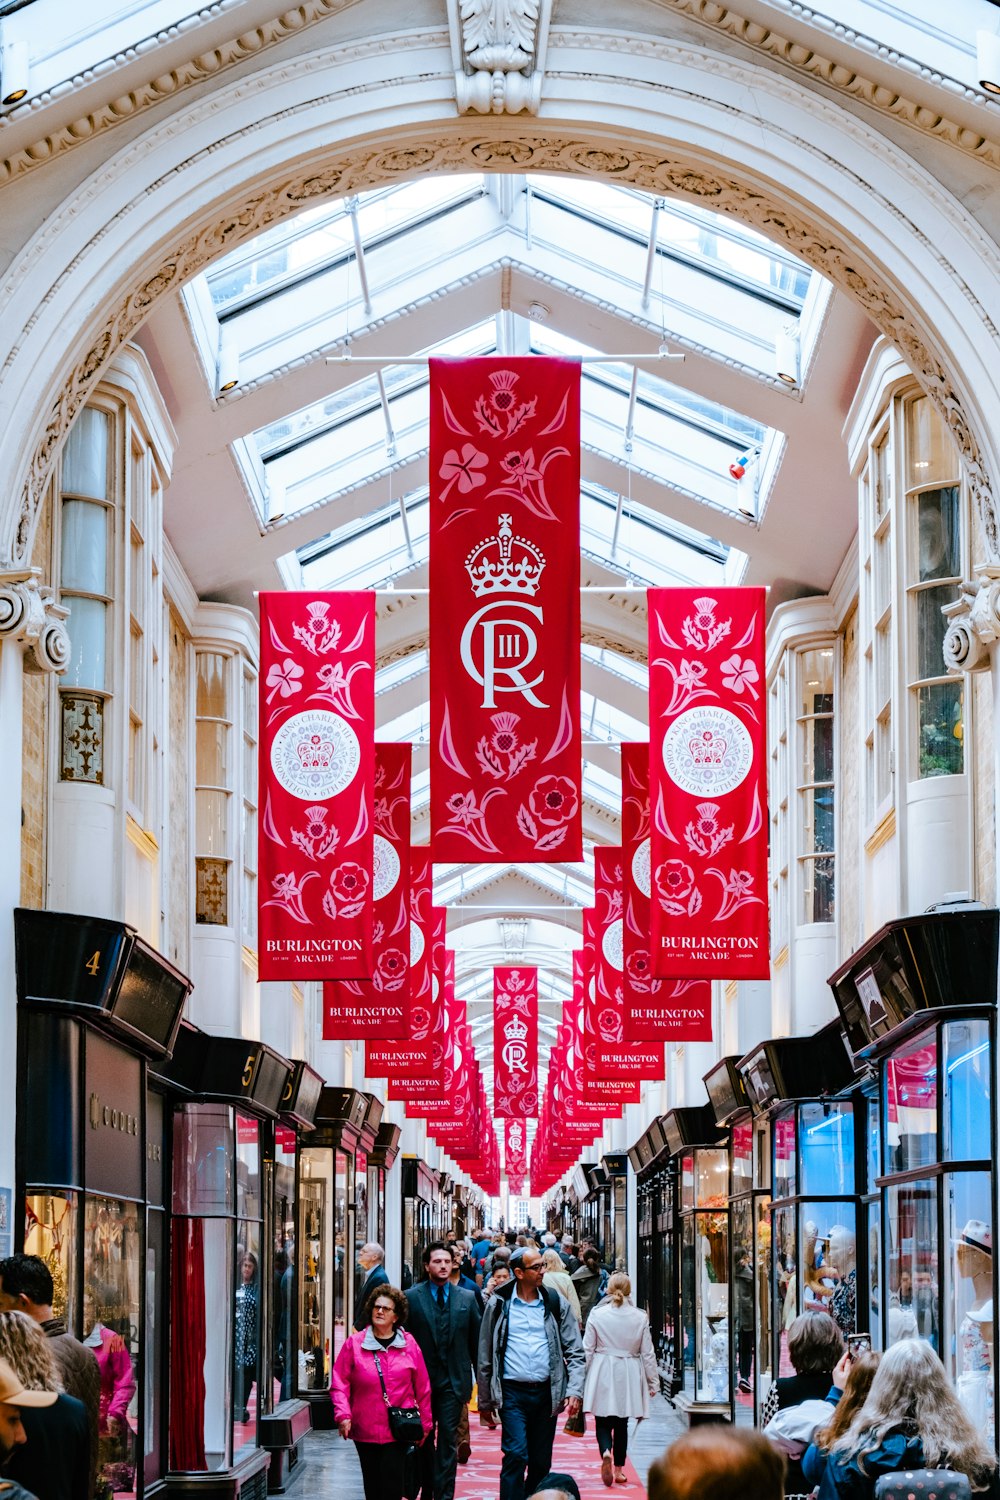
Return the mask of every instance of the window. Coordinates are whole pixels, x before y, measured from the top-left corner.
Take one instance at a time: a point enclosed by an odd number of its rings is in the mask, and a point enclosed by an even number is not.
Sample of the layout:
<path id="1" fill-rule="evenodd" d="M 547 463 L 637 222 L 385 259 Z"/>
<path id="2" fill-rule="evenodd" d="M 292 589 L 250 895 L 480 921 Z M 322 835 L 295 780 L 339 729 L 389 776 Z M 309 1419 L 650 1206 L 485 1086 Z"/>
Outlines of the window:
<path id="1" fill-rule="evenodd" d="M 964 570 L 963 534 L 957 454 L 940 416 L 925 396 L 910 400 L 905 408 L 906 472 L 908 535 L 907 593 L 909 616 L 908 669 L 911 732 L 915 743 L 915 763 L 910 766 L 910 780 L 963 773 L 963 681 L 945 675 L 942 646 L 946 627 L 942 606 L 953 601 Z"/>
<path id="2" fill-rule="evenodd" d="M 865 714 L 866 718 L 865 761 L 866 813 L 870 823 L 885 814 L 892 797 L 894 764 L 892 742 L 893 632 L 892 484 L 891 480 L 892 450 L 888 428 L 883 428 L 871 447 L 869 463 L 862 485 L 861 545 L 867 551 L 863 562 Z"/>
<path id="3" fill-rule="evenodd" d="M 62 600 L 71 611 L 71 659 L 61 682 L 62 734 L 60 779 L 103 785 L 105 774 L 104 710 L 108 686 L 109 615 L 113 591 L 111 551 L 113 504 L 111 473 L 112 417 L 96 407 L 85 407 L 68 437 L 62 465 L 61 546 L 60 588 Z"/>
<path id="4" fill-rule="evenodd" d="M 798 804 L 797 830 L 799 887 L 799 920 L 804 924 L 834 921 L 834 868 L 835 852 L 834 783 L 834 702 L 835 658 L 833 646 L 802 651 L 797 655 L 798 689 L 797 733 L 799 749 L 797 787 Z"/>
<path id="5" fill-rule="evenodd" d="M 129 687 L 127 765 L 128 809 L 141 827 L 156 829 L 160 814 L 160 745 L 162 733 L 160 707 L 162 684 L 160 669 L 159 630 L 162 608 L 159 556 L 162 521 L 161 488 L 154 456 L 138 429 L 129 423 L 130 453 L 129 482 L 126 499 L 128 517 L 127 588 L 129 614 L 127 679 Z"/>
<path id="6" fill-rule="evenodd" d="M 244 667 L 242 682 L 242 714 L 243 760 L 242 790 L 243 804 L 242 853 L 243 884 L 241 912 L 244 944 L 251 949 L 256 949 L 257 932 L 257 675 Z"/>
<path id="7" fill-rule="evenodd" d="M 199 924 L 227 925 L 229 920 L 230 812 L 232 777 L 232 752 L 231 657 L 218 652 L 198 651 L 196 655 L 196 780 L 195 803 L 196 920 Z"/>
<path id="8" fill-rule="evenodd" d="M 771 871 L 771 944 L 773 953 L 779 953 L 788 941 L 789 914 L 788 899 L 789 852 L 788 802 L 787 669 L 788 656 L 784 655 L 780 662 L 769 692 L 770 742 L 770 780 L 769 797 L 771 828 L 770 849 Z"/>

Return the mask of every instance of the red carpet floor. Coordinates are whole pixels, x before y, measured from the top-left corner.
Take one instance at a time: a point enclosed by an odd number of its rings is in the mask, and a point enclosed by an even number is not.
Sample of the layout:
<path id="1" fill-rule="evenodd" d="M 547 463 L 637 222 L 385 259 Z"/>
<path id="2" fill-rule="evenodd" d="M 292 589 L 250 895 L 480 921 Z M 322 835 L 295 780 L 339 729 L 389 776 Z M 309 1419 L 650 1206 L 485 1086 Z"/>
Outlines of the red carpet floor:
<path id="1" fill-rule="evenodd" d="M 629 1485 L 614 1485 L 609 1489 L 602 1484 L 600 1457 L 593 1429 L 593 1417 L 587 1419 L 588 1432 L 583 1437 L 567 1437 L 561 1430 L 565 1418 L 561 1416 L 554 1446 L 552 1469 L 570 1474 L 576 1479 L 582 1500 L 595 1500 L 599 1497 L 621 1496 L 623 1500 L 642 1500 L 646 1493 L 629 1461 L 626 1466 Z M 480 1425 L 474 1412 L 471 1416 L 472 1455 L 467 1465 L 459 1467 L 455 1500 L 497 1500 L 501 1455 L 499 1426 L 494 1433 Z"/>

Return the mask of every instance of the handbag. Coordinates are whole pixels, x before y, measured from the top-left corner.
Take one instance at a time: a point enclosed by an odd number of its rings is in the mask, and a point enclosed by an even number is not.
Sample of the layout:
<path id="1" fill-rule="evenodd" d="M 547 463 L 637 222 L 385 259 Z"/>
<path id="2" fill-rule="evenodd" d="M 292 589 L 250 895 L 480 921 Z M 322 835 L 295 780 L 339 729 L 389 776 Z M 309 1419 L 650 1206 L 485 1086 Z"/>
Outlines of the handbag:
<path id="1" fill-rule="evenodd" d="M 880 1476 L 876 1483 L 875 1494 L 878 1500 L 906 1500 L 915 1493 L 924 1496 L 936 1495 L 941 1500 L 968 1500 L 972 1493 L 969 1479 L 963 1474 L 952 1471 L 921 1469 Z"/>
<path id="2" fill-rule="evenodd" d="M 563 1428 L 564 1434 L 575 1436 L 585 1435 L 586 1431 L 586 1415 L 582 1410 L 575 1415 L 568 1416 Z"/>
<path id="3" fill-rule="evenodd" d="M 416 1447 L 423 1441 L 424 1431 L 419 1408 L 390 1405 L 378 1353 L 373 1356 L 381 1386 L 383 1399 L 386 1408 L 391 1437 L 399 1444 Z"/>

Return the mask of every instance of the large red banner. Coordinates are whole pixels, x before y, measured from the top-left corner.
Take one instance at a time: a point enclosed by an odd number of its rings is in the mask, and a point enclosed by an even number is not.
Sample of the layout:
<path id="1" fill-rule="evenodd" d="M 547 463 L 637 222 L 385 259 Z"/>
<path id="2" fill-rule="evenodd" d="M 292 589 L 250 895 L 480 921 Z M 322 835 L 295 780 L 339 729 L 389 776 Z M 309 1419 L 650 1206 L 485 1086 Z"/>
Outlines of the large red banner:
<path id="1" fill-rule="evenodd" d="M 374 962 L 371 980 L 329 981 L 323 988 L 323 1039 L 403 1039 L 409 1036 L 410 831 L 411 744 L 388 743 L 375 746 L 374 840 L 372 878 L 374 907 L 373 950 Z"/>
<path id="2" fill-rule="evenodd" d="M 712 1023 L 711 983 L 709 979 L 660 979 L 653 976 L 650 952 L 650 891 L 649 744 L 622 744 L 622 777 L 623 948 L 625 999 L 624 1008 L 624 1036 L 625 1042 L 710 1040 Z"/>
<path id="3" fill-rule="evenodd" d="M 652 964 L 655 975 L 667 978 L 762 979 L 769 977 L 764 659 L 764 589 L 720 589 L 711 597 L 686 588 L 648 590 L 650 733 Z"/>
<path id="4" fill-rule="evenodd" d="M 383 1076 L 391 1079 L 434 1079 L 432 1034 L 435 1026 L 435 991 L 432 962 L 433 944 L 432 871 L 427 846 L 412 846 L 411 851 L 409 957 L 410 990 L 408 1039 L 403 1041 L 367 1041 L 365 1069 L 369 1076 Z"/>
<path id="5" fill-rule="evenodd" d="M 537 1062 L 538 1058 L 538 1003 L 537 968 L 494 967 L 494 1114 L 498 1117 L 523 1119 L 538 1114 Z"/>
<path id="6" fill-rule="evenodd" d="M 370 593 L 272 593 L 259 595 L 261 636 L 259 753 L 262 816 L 259 852 L 259 977 L 261 981 L 310 980 L 369 977 L 373 970 L 372 827 L 371 813 L 374 773 L 374 596 Z"/>
<path id="7" fill-rule="evenodd" d="M 529 357 L 430 361 L 430 573 L 431 807 L 432 845 L 436 861 L 523 862 L 582 859 L 580 707 L 579 444 L 579 365 L 565 360 Z"/>
<path id="8" fill-rule="evenodd" d="M 523 1120 L 511 1118 L 506 1121 L 505 1130 L 505 1161 L 509 1192 L 519 1196 L 523 1191 L 524 1181 L 528 1168 L 526 1127 Z"/>

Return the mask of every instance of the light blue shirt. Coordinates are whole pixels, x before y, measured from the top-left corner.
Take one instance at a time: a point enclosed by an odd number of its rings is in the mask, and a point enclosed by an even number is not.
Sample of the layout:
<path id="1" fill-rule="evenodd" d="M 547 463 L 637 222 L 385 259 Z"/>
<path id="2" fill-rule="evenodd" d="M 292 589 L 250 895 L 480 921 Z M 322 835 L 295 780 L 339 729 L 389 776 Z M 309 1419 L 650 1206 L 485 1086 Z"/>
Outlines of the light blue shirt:
<path id="1" fill-rule="evenodd" d="M 522 1300 L 515 1289 L 511 1298 L 509 1315 L 508 1336 L 504 1360 L 504 1379 L 520 1381 L 541 1382 L 550 1379 L 548 1342 L 545 1327 L 545 1305 L 541 1294 L 532 1302 Z"/>

